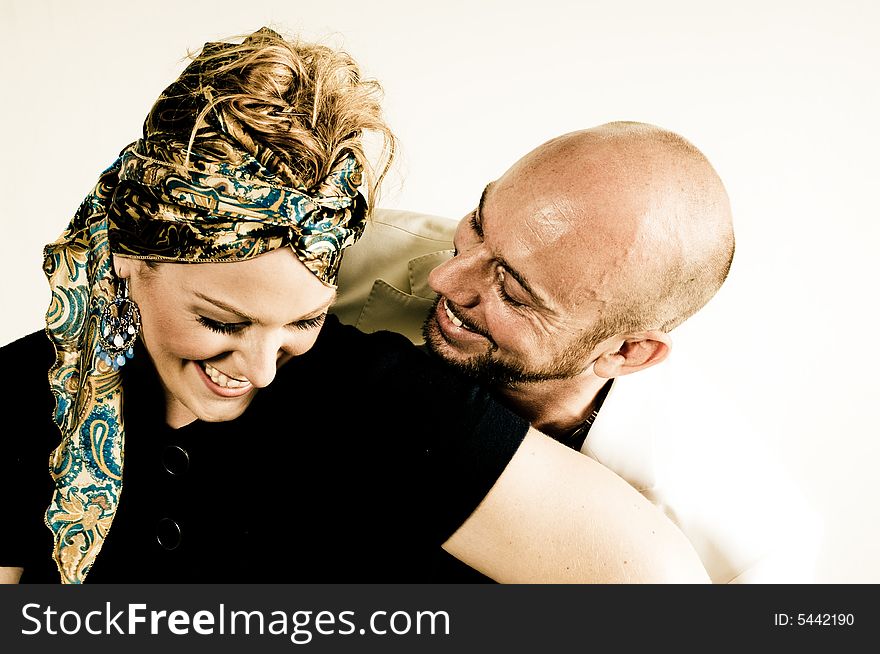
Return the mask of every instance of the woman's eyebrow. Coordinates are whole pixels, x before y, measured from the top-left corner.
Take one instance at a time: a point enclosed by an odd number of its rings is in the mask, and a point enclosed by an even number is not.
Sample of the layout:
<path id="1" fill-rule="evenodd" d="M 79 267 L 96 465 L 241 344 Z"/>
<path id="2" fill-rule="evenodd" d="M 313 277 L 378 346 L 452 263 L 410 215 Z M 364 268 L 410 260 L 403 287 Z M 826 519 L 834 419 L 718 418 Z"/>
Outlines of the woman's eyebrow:
<path id="1" fill-rule="evenodd" d="M 238 309 L 219 300 L 212 298 L 197 291 L 193 291 L 195 296 L 213 305 L 222 310 L 233 314 L 250 323 L 259 323 L 260 321 L 246 313 Z M 293 324 L 314 319 L 325 314 L 336 300 L 336 294 L 334 293 L 333 297 L 324 305 L 310 314 L 294 320 L 289 324 Z"/>
<path id="2" fill-rule="evenodd" d="M 233 314 L 241 318 L 246 321 L 253 323 L 258 321 L 254 318 L 246 313 L 219 300 L 212 298 L 197 291 L 193 291 L 195 296 L 211 304 L 220 309 Z"/>
<path id="3" fill-rule="evenodd" d="M 322 316 L 327 313 L 336 300 L 336 295 L 334 292 L 334 295 L 329 302 L 324 305 L 320 308 L 308 315 L 298 319 L 293 322 L 303 322 L 311 320 Z"/>

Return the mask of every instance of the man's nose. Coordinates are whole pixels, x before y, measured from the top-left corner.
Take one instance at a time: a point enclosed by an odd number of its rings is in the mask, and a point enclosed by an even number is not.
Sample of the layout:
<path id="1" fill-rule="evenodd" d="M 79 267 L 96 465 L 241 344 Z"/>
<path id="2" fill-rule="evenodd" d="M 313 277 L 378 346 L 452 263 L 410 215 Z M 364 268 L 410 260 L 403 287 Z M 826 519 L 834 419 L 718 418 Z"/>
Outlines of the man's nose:
<path id="1" fill-rule="evenodd" d="M 468 307 L 476 305 L 479 301 L 478 270 L 478 258 L 469 252 L 460 253 L 432 270 L 428 277 L 429 286 L 438 294 L 447 298 L 457 305 Z"/>

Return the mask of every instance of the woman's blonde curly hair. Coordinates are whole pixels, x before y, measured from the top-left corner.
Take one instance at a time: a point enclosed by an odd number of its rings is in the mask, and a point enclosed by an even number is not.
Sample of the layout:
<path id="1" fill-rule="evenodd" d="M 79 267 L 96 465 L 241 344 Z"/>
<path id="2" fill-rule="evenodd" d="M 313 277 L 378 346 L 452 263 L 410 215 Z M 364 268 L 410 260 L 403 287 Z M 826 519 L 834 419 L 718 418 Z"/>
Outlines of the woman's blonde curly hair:
<path id="1" fill-rule="evenodd" d="M 358 65 L 347 53 L 323 45 L 287 39 L 266 27 L 245 38 L 241 44 L 208 44 L 193 59 L 195 73 L 187 78 L 186 73 L 156 101 L 145 124 L 145 137 L 175 145 L 187 162 L 193 153 L 218 161 L 236 157 L 228 146 L 228 137 L 234 138 L 236 147 L 258 159 L 282 184 L 315 189 L 343 156 L 351 152 L 363 169 L 369 213 L 373 210 L 381 183 L 389 169 L 396 149 L 396 139 L 381 115 L 382 88 L 375 79 L 363 79 Z M 378 136 L 381 146 L 374 163 L 365 154 L 363 137 L 367 132 Z M 210 118 L 220 121 L 224 138 L 219 139 Z"/>

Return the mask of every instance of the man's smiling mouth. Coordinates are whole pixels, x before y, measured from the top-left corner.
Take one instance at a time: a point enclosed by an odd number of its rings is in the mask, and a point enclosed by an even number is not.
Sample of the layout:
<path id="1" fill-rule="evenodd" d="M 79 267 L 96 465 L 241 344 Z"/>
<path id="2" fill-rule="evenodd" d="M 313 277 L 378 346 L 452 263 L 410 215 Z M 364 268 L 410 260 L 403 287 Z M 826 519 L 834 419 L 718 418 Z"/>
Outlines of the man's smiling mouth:
<path id="1" fill-rule="evenodd" d="M 443 300 L 443 307 L 448 318 L 453 325 L 464 330 L 482 335 L 483 334 L 473 326 L 465 321 L 452 311 L 445 297 Z"/>

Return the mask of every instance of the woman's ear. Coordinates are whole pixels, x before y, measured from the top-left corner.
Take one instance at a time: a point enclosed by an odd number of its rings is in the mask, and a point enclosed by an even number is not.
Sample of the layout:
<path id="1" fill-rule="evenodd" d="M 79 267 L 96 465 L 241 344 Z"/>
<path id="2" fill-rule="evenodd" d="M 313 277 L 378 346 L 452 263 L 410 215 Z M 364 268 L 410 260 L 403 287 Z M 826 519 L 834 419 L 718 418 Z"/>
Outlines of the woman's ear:
<path id="1" fill-rule="evenodd" d="M 113 254 L 112 257 L 114 271 L 118 279 L 131 279 L 133 275 L 142 272 L 141 268 L 145 265 L 143 261 Z"/>
<path id="2" fill-rule="evenodd" d="M 131 276 L 130 260 L 114 254 L 112 256 L 113 267 L 115 275 L 118 279 L 129 279 Z"/>
<path id="3" fill-rule="evenodd" d="M 595 362 L 594 367 L 595 374 L 604 378 L 611 378 L 618 377 L 642 370 L 657 364 L 666 359 L 670 352 L 672 344 L 669 334 L 656 330 L 652 330 L 621 336 L 622 342 L 618 350 L 609 352 L 600 356 Z"/>

